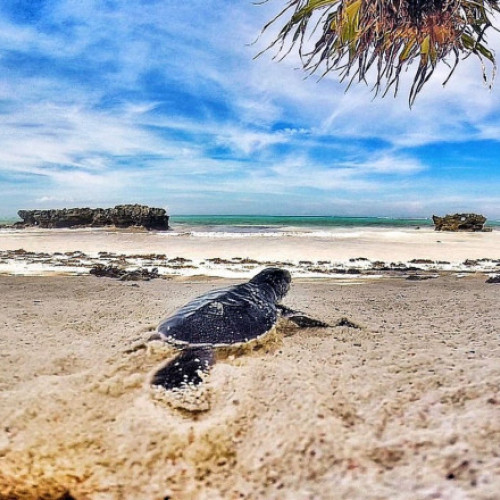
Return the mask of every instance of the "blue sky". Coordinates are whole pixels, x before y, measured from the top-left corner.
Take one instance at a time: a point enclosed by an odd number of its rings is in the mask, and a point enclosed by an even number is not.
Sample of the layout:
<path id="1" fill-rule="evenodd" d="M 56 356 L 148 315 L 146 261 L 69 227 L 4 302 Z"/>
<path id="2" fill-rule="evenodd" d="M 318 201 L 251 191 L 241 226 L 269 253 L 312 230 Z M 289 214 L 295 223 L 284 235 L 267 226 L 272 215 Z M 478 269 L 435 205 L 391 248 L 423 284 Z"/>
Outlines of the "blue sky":
<path id="1" fill-rule="evenodd" d="M 462 63 L 445 89 L 441 88 L 447 68 L 440 68 L 409 111 L 404 85 L 398 98 L 374 99 L 366 85 L 353 86 L 349 91 L 332 76 L 319 81 L 316 77 L 305 78 L 295 54 L 280 62 L 272 61 L 272 52 L 253 59 L 272 39 L 272 30 L 252 45 L 264 24 L 282 8 L 285 0 L 271 0 L 260 7 L 247 0 L 10 0 L 0 4 L 0 216 L 13 216 L 20 208 L 105 207 L 129 201 L 164 207 L 172 214 L 263 214 L 427 216 L 458 211 L 476 211 L 500 219 L 500 81 L 489 91 L 482 83 L 480 64 L 471 58 Z M 490 45 L 499 46 L 500 36 L 490 34 Z"/>

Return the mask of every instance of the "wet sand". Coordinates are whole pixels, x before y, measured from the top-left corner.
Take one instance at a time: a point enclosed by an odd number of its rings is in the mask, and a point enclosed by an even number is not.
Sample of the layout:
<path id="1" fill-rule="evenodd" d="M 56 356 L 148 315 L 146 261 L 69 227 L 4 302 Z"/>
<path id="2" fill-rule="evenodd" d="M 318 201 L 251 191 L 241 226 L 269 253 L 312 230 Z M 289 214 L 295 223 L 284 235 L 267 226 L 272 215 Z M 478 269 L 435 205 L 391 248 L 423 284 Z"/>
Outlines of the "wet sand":
<path id="1" fill-rule="evenodd" d="M 287 260 L 296 261 L 307 258 L 311 260 L 326 259 L 342 262 L 357 257 L 386 261 L 408 261 L 416 258 L 460 262 L 466 259 L 477 259 L 481 258 L 500 259 L 500 231 L 473 233 L 436 232 L 431 229 L 365 229 L 352 229 L 325 231 L 300 231 L 269 234 L 265 233 L 227 233 L 170 231 L 164 232 L 131 231 L 127 230 L 90 229 L 27 229 L 0 233 L 1 239 L 0 250 L 22 250 L 40 252 L 70 252 L 79 251 L 90 254 L 102 251 L 129 254 L 164 253 L 170 258 L 181 257 L 196 260 L 211 258 L 251 258 L 259 260 Z"/>
<path id="2" fill-rule="evenodd" d="M 319 276 L 336 274 L 339 269 L 379 269 L 383 267 L 419 267 L 432 271 L 477 271 L 494 272 L 500 270 L 500 231 L 481 233 L 442 233 L 427 229 L 418 230 L 412 229 L 338 229 L 330 231 L 307 231 L 266 233 L 188 232 L 155 232 L 100 229 L 49 230 L 28 229 L 13 231 L 0 231 L 0 274 L 88 274 L 91 267 L 97 263 L 117 265 L 124 267 L 157 267 L 161 275 L 207 275 L 241 279 L 247 277 L 249 273 L 270 265 L 287 266 L 297 276 Z"/>
<path id="3" fill-rule="evenodd" d="M 319 499 L 496 499 L 500 490 L 500 315 L 500 285 L 485 284 L 485 274 L 475 274 L 462 278 L 448 274 L 424 282 L 387 277 L 350 286 L 333 279 L 295 280 L 284 303 L 334 325 L 344 316 L 361 328 L 341 326 L 298 331 L 255 350 L 216 363 L 207 382 L 210 410 L 197 413 L 183 412 L 155 399 L 147 384 L 152 372 L 173 353 L 159 347 L 125 353 L 134 343 L 149 336 L 161 318 L 200 293 L 235 281 L 215 278 L 173 278 L 131 283 L 89 276 L 24 277 L 0 276 L 1 303 L 0 427 L 0 498 L 133 499 Z"/>

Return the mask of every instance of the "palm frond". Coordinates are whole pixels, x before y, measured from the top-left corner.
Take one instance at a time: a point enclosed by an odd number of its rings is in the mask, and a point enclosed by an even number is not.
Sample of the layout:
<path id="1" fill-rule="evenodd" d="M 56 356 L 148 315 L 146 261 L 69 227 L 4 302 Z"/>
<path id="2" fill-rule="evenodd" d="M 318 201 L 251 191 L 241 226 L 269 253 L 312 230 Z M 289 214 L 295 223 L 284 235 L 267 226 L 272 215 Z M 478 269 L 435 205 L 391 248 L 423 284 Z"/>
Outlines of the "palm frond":
<path id="1" fill-rule="evenodd" d="M 281 29 L 276 39 L 266 50 L 278 46 L 278 52 L 284 52 L 286 56 L 297 44 L 304 69 L 312 73 L 320 71 L 322 77 L 331 72 L 337 72 L 341 81 L 347 80 L 349 87 L 354 81 L 369 82 L 372 78 L 374 91 L 386 95 L 391 88 L 397 94 L 402 73 L 416 63 L 409 95 L 410 107 L 440 62 L 452 68 L 444 84 L 449 80 L 460 60 L 472 55 L 480 59 L 484 82 L 492 82 L 496 68 L 495 54 L 486 44 L 486 34 L 489 29 L 496 29 L 491 19 L 500 11 L 500 0 L 289 0 L 282 12 L 264 27 L 264 31 L 291 12 L 291 16 Z M 307 32 L 313 42 L 311 50 L 304 50 Z M 491 73 L 487 72 L 485 61 L 491 66 Z"/>

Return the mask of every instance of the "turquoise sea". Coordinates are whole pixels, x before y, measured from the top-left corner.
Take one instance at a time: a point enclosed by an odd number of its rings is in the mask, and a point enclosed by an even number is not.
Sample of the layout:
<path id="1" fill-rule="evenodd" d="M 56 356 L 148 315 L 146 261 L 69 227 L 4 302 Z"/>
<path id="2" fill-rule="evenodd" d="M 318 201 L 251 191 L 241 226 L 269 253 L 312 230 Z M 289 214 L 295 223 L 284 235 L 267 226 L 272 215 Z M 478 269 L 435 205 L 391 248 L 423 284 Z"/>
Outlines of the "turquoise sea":
<path id="1" fill-rule="evenodd" d="M 433 228 L 432 218 L 402 218 L 380 217 L 354 217 L 332 216 L 277 216 L 255 215 L 170 215 L 170 224 L 173 230 L 193 229 L 229 232 L 257 232 L 278 231 L 290 228 L 302 229 L 329 230 L 340 229 L 373 228 L 390 229 Z M 0 224 L 12 224 L 20 219 L 12 218 L 0 218 Z M 488 220 L 486 226 L 500 228 L 500 220 Z"/>
<path id="2" fill-rule="evenodd" d="M 432 218 L 401 218 L 379 217 L 352 217 L 330 216 L 263 216 L 235 215 L 231 216 L 203 215 L 171 215 L 170 224 L 173 229 L 180 229 L 184 226 L 209 228 L 213 230 L 236 231 L 245 231 L 254 232 L 287 228 L 316 229 L 325 229 L 346 228 L 350 229 L 363 228 L 372 228 L 399 229 L 420 227 L 425 228 L 433 228 Z M 500 227 L 500 221 L 488 221 L 487 225 Z"/>

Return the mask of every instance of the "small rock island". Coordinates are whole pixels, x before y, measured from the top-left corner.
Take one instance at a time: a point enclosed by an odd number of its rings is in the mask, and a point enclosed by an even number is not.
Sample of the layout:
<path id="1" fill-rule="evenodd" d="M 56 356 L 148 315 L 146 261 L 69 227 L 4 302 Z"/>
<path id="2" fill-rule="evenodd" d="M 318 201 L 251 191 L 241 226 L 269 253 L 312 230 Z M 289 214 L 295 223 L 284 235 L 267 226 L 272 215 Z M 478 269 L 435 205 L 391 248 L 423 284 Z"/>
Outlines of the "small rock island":
<path id="1" fill-rule="evenodd" d="M 165 209 L 149 207 L 145 205 L 133 204 L 118 205 L 113 208 L 80 208 L 37 210 L 19 210 L 18 215 L 24 221 L 16 223 L 15 227 L 65 228 L 114 226 L 118 228 L 141 227 L 150 230 L 165 230 L 169 229 L 168 223 L 169 219 Z"/>
<path id="2" fill-rule="evenodd" d="M 432 217 L 436 231 L 455 231 L 478 232 L 486 232 L 491 231 L 491 228 L 485 228 L 484 225 L 487 219 L 482 215 L 471 213 L 447 215 L 443 217 L 433 215 Z"/>

